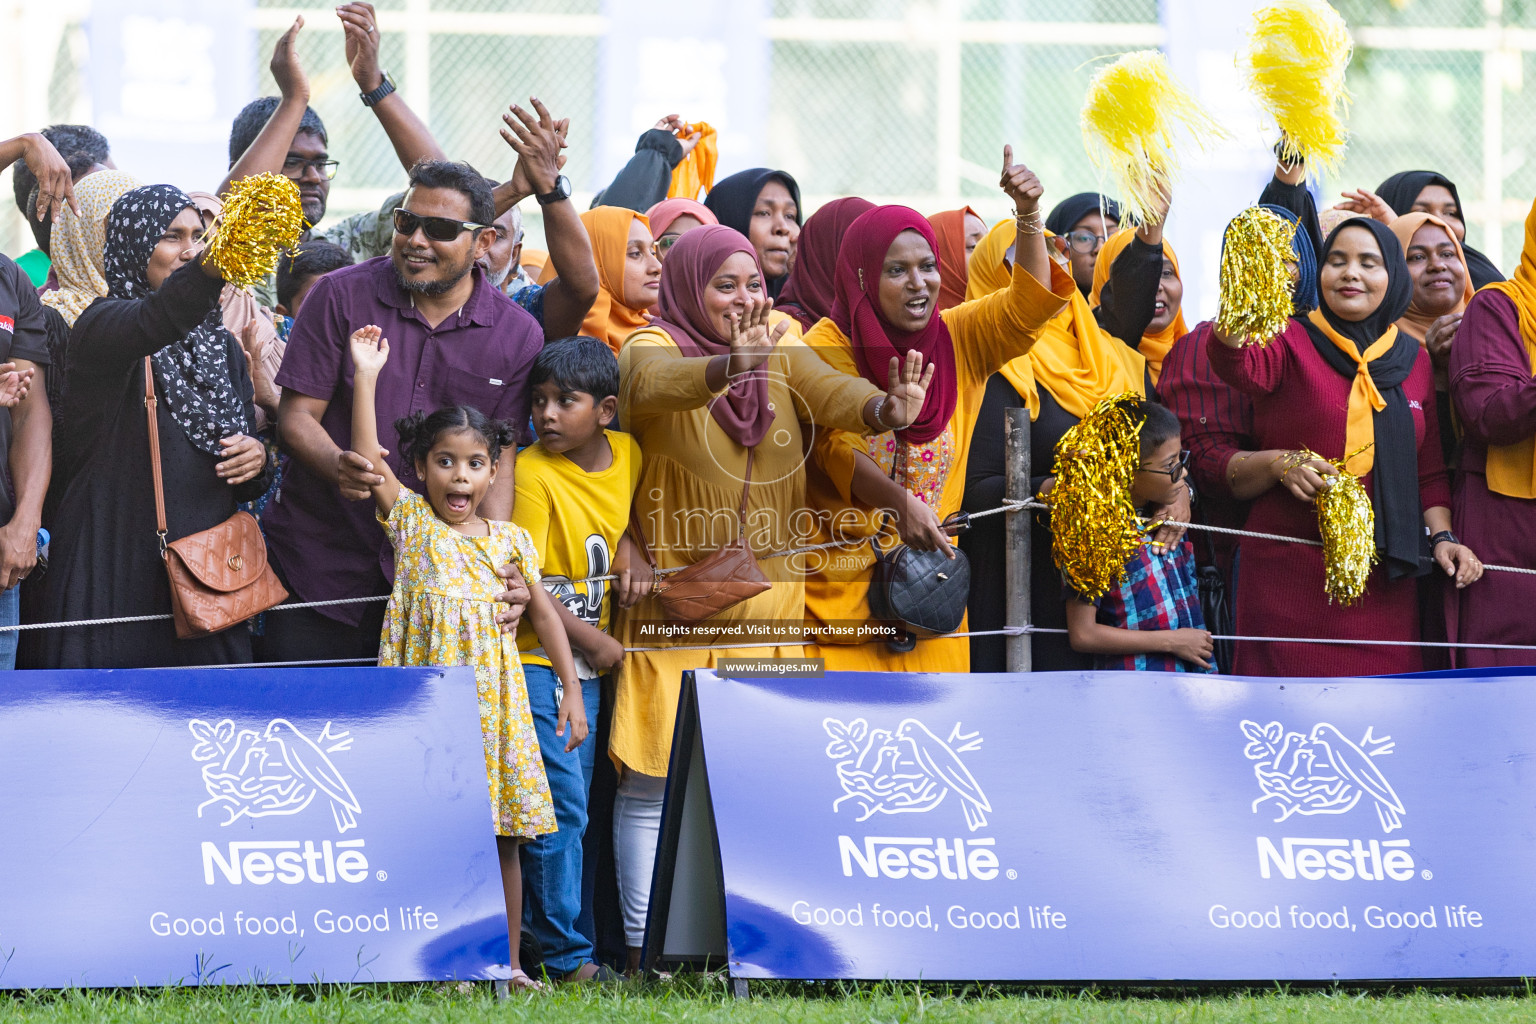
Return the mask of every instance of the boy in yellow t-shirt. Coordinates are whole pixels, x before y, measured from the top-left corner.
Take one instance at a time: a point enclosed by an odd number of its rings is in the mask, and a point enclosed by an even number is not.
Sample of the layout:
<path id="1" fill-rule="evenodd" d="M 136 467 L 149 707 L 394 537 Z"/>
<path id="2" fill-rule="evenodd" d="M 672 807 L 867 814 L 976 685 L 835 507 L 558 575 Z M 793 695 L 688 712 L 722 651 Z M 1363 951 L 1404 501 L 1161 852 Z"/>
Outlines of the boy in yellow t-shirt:
<path id="1" fill-rule="evenodd" d="M 549 343 L 534 361 L 530 376 L 532 420 L 539 441 L 517 455 L 513 521 L 529 533 L 542 559 L 543 585 L 550 588 L 570 640 L 589 722 L 598 722 L 602 674 L 617 666 L 624 654 L 622 645 L 610 635 L 615 593 L 614 581 L 578 582 L 619 573 L 614 566 L 642 469 L 639 446 L 631 435 L 607 429 L 617 415 L 618 363 L 607 343 L 584 336 Z M 521 847 L 529 935 L 539 947 L 548 976 L 564 980 L 611 979 L 617 975 L 594 961 L 590 889 L 584 893 L 583 844 L 596 743 L 588 742 L 566 753 L 558 682 L 532 628 L 519 626 L 518 643 L 559 831 Z"/>

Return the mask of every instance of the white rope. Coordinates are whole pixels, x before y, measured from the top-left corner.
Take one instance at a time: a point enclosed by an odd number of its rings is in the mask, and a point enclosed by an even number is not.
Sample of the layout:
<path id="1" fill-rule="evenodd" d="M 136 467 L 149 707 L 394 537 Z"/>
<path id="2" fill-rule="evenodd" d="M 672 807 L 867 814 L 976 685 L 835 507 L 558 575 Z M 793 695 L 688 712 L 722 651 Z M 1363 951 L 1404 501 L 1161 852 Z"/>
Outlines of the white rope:
<path id="1" fill-rule="evenodd" d="M 694 645 L 625 648 L 626 653 L 642 653 L 705 650 L 739 650 L 769 648 L 788 646 L 850 647 L 873 643 L 885 643 L 885 639 L 876 637 L 853 644 L 822 643 L 813 638 L 791 639 L 780 641 L 742 644 Z M 961 632 L 943 634 L 938 636 L 917 638 L 918 643 L 983 636 L 1008 635 L 1020 635 L 1030 631 L 1029 627 L 1009 627 L 997 630 Z"/>

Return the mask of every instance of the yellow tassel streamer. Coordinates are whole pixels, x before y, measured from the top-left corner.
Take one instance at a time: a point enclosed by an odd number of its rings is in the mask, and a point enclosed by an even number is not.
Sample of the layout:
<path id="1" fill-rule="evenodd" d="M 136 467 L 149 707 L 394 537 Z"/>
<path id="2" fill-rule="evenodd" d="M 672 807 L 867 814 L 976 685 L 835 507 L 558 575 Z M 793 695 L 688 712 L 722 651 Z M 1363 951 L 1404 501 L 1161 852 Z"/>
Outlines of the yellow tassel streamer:
<path id="1" fill-rule="evenodd" d="M 223 213 L 206 236 L 207 260 L 218 269 L 225 280 L 240 287 L 250 287 L 262 281 L 275 270 L 281 254 L 295 245 L 307 224 L 303 214 L 298 188 L 286 176 L 264 172 L 233 183 L 224 201 Z"/>
<path id="2" fill-rule="evenodd" d="M 1141 397 L 1131 392 L 1099 402 L 1091 412 L 1063 435 L 1056 448 L 1054 468 L 1055 486 L 1042 500 L 1050 507 L 1053 559 L 1071 587 L 1089 600 L 1096 600 L 1125 577 L 1126 564 L 1142 542 L 1142 533 L 1130 491 L 1140 459 L 1140 430 L 1143 419 L 1136 413 Z"/>
<path id="3" fill-rule="evenodd" d="M 1081 128 L 1090 161 L 1113 180 L 1123 206 L 1140 222 L 1159 220 L 1160 196 L 1168 189 L 1178 170 L 1174 150 L 1174 130 L 1181 125 L 1202 145 L 1227 134 L 1175 79 L 1163 55 L 1156 51 L 1139 51 L 1126 54 L 1097 72 L 1090 84 L 1081 113 Z"/>
<path id="4" fill-rule="evenodd" d="M 1281 0 L 1255 13 L 1248 49 L 1241 61 L 1250 87 L 1283 132 L 1281 159 L 1289 163 L 1302 157 L 1311 171 L 1337 171 L 1348 138 L 1342 114 L 1349 101 L 1344 75 L 1352 54 L 1353 41 L 1342 17 L 1325 0 Z"/>
<path id="5" fill-rule="evenodd" d="M 1347 607 L 1353 605 L 1364 595 L 1371 570 L 1378 560 L 1375 543 L 1373 506 L 1359 479 L 1342 468 L 1348 461 L 1365 450 L 1364 448 L 1341 460 L 1328 460 L 1309 450 L 1299 450 L 1286 455 L 1287 470 L 1311 461 L 1327 462 L 1339 470 L 1338 476 L 1323 478 L 1326 486 L 1315 499 L 1319 530 L 1322 539 L 1325 574 L 1325 592 L 1329 600 Z"/>
<path id="6" fill-rule="evenodd" d="M 1247 337 L 1250 343 L 1263 346 L 1284 330 L 1293 310 L 1293 278 L 1290 264 L 1294 263 L 1293 237 L 1297 225 L 1269 211 L 1256 206 L 1245 210 L 1231 221 L 1226 231 L 1220 266 L 1220 306 L 1215 326 L 1228 337 Z"/>
<path id="7" fill-rule="evenodd" d="M 697 200 L 702 192 L 706 193 L 713 187 L 718 157 L 717 130 L 707 123 L 699 122 L 685 125 L 685 137 L 696 131 L 701 133 L 701 138 L 685 158 L 674 168 L 668 191 L 668 198 L 680 197 Z"/>

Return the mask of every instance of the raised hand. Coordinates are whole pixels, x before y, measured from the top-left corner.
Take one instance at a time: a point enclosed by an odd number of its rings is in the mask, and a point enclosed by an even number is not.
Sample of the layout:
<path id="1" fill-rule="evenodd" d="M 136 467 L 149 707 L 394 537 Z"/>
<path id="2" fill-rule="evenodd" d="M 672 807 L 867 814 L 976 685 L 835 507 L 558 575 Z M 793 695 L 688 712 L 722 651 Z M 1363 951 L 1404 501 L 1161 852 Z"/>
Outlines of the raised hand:
<path id="1" fill-rule="evenodd" d="M 350 2 L 337 7 L 336 12 L 343 25 L 345 41 L 345 57 L 355 82 L 362 93 L 370 93 L 384 82 L 379 63 L 380 36 L 373 4 L 365 2 Z"/>
<path id="2" fill-rule="evenodd" d="M 66 205 L 79 217 L 80 209 L 74 194 L 72 173 L 67 163 L 48 140 L 39 133 L 28 133 L 22 136 L 22 159 L 38 181 L 35 214 L 38 222 L 50 218 L 56 222 L 62 215 Z"/>
<path id="3" fill-rule="evenodd" d="M 727 363 L 727 376 L 735 376 L 756 368 L 766 361 L 788 329 L 789 323 L 786 319 L 770 329 L 768 323 L 773 304 L 770 298 L 757 299 L 748 297 L 746 310 L 738 315 L 728 315 L 731 353 Z"/>
<path id="4" fill-rule="evenodd" d="M 350 351 L 354 366 L 355 375 L 376 378 L 387 362 L 389 347 L 387 339 L 383 337 L 381 329 L 375 325 L 368 325 L 354 332 L 350 338 Z"/>
<path id="5" fill-rule="evenodd" d="M 270 70 L 282 96 L 286 98 L 301 98 L 307 101 L 310 94 L 308 79 L 299 61 L 295 38 L 304 24 L 304 17 L 298 16 L 291 27 L 280 37 L 275 45 L 270 65 Z"/>
<path id="6" fill-rule="evenodd" d="M 695 130 L 690 132 L 690 126 L 676 114 L 669 114 L 660 119 L 655 125 L 654 129 L 667 131 L 674 135 L 682 147 L 684 158 L 695 148 L 702 137 L 702 132 Z"/>
<path id="7" fill-rule="evenodd" d="M 19 404 L 26 396 L 33 380 L 35 371 L 31 368 L 18 371 L 14 362 L 0 363 L 0 408 L 11 408 Z"/>
<path id="8" fill-rule="evenodd" d="M 887 394 L 885 403 L 880 411 L 880 421 L 891 429 L 902 429 L 915 421 L 921 412 L 927 391 L 935 372 L 935 365 L 931 363 L 924 369 L 922 353 L 916 350 L 908 350 L 904 361 L 894 356 L 889 361 Z"/>
<path id="9" fill-rule="evenodd" d="M 1013 151 L 1011 145 L 1005 145 L 1004 150 L 1003 168 L 1000 180 L 1000 186 L 1013 202 L 1016 213 L 1022 215 L 1037 212 L 1043 193 L 1043 186 L 1034 172 L 1024 165 L 1013 163 Z"/>
<path id="10" fill-rule="evenodd" d="M 1370 218 L 1388 226 L 1396 219 L 1396 214 L 1384 200 L 1371 191 L 1362 188 L 1342 192 L 1343 201 L 1335 205 L 1334 209 L 1346 211 Z"/>
<path id="11" fill-rule="evenodd" d="M 519 156 L 509 181 L 520 195 L 540 195 L 553 191 L 559 174 L 567 159 L 561 151 L 566 148 L 569 129 L 569 119 L 556 120 L 538 98 L 530 98 L 536 114 L 530 113 L 514 103 L 502 117 L 505 127 L 499 130 L 502 138 Z"/>

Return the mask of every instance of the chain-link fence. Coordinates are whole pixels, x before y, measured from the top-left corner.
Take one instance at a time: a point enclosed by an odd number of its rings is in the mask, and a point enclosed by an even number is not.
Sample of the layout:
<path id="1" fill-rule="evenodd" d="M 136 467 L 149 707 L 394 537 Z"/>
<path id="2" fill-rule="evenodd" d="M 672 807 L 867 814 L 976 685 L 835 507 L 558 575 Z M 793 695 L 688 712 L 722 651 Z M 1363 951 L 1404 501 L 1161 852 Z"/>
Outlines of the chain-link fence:
<path id="1" fill-rule="evenodd" d="M 1057 197 L 1098 185 L 1078 135 L 1077 110 L 1097 58 L 1165 43 L 1156 0 L 761 0 L 769 49 L 767 107 L 760 117 L 763 162 L 795 172 L 810 204 L 844 193 L 899 200 L 929 211 L 966 201 L 995 216 L 1006 206 L 994 187 L 1002 142 L 1012 140 Z M 1470 239 L 1510 266 L 1519 250 L 1523 216 L 1536 187 L 1536 120 L 1524 86 L 1536 70 L 1536 0 L 1336 0 L 1359 41 L 1350 76 L 1352 141 L 1341 177 L 1326 187 L 1374 185 L 1394 171 L 1414 167 L 1439 169 L 1457 182 L 1469 209 Z M 422 110 L 445 151 L 498 178 L 509 171 L 513 157 L 496 133 L 508 101 L 535 93 L 573 123 L 568 172 L 581 193 L 599 187 L 618 166 L 598 166 L 603 44 L 610 12 L 601 0 L 379 0 L 383 65 L 397 73 L 404 95 Z M 333 215 L 368 208 L 401 183 L 402 170 L 385 135 L 359 103 L 337 31 L 306 30 L 300 49 L 312 82 L 312 104 L 328 123 L 331 153 L 342 162 L 333 190 Z M 334 21 L 331 0 L 256 0 L 252 14 L 262 93 L 275 91 L 264 65 L 279 31 L 300 11 L 317 27 Z M 88 55 L 75 28 L 59 40 L 48 96 L 52 121 L 87 117 L 80 81 Z M 8 217 L 0 241 L 11 254 L 23 248 L 19 222 Z M 1503 226 L 1501 245 L 1484 235 L 1490 224 Z M 531 241 L 541 235 L 536 210 L 530 210 Z M 672 73 L 690 74 L 685 60 Z"/>

